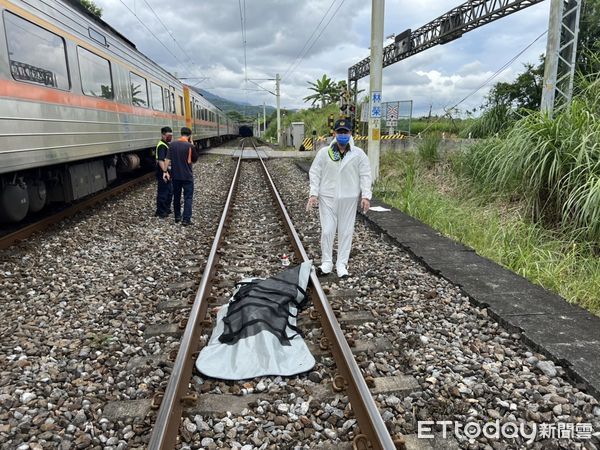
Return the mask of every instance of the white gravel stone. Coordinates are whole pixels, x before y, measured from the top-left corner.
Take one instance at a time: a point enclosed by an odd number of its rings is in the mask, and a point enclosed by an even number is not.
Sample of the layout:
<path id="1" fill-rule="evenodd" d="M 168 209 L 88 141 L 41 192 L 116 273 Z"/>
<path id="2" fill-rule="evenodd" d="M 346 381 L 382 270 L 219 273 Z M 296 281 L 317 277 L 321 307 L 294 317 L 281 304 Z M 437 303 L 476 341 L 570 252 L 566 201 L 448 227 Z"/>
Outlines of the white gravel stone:
<path id="1" fill-rule="evenodd" d="M 557 375 L 557 371 L 552 361 L 541 361 L 537 362 L 536 367 L 542 371 L 545 375 L 551 378 L 555 377 Z"/>
<path id="2" fill-rule="evenodd" d="M 277 410 L 281 413 L 288 413 L 289 409 L 289 405 L 285 404 L 286 403 L 282 403 L 277 406 Z"/>
<path id="3" fill-rule="evenodd" d="M 22 404 L 27 404 L 37 398 L 37 396 L 35 393 L 31 392 L 25 392 L 21 395 L 20 399 Z"/>
<path id="4" fill-rule="evenodd" d="M 183 424 L 186 430 L 192 433 L 196 432 L 197 428 L 197 426 L 187 418 L 185 418 Z"/>
<path id="5" fill-rule="evenodd" d="M 334 430 L 326 428 L 326 429 L 323 430 L 323 432 L 327 437 L 328 439 L 333 440 L 337 439 L 337 434 Z"/>
<path id="6" fill-rule="evenodd" d="M 201 440 L 201 444 L 203 447 L 207 447 L 215 443 L 213 439 L 209 437 L 206 437 Z"/>

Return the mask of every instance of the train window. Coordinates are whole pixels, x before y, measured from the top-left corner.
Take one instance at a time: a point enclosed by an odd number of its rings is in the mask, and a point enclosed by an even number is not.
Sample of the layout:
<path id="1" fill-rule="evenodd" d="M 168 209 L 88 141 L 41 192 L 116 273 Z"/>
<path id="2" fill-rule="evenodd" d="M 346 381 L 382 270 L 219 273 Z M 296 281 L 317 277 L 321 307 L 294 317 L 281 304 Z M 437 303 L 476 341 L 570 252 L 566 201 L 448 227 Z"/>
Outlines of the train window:
<path id="1" fill-rule="evenodd" d="M 130 81 L 130 86 L 132 99 L 132 103 L 134 106 L 149 107 L 148 99 L 147 80 L 144 78 L 132 72 L 129 73 Z"/>
<path id="2" fill-rule="evenodd" d="M 163 100 L 162 87 L 152 82 L 151 83 L 151 90 L 152 106 L 154 110 L 164 111 L 164 105 Z"/>
<path id="3" fill-rule="evenodd" d="M 88 28 L 88 32 L 90 37 L 91 38 L 95 41 L 106 47 L 108 47 L 107 41 L 105 36 L 99 32 L 91 28 Z"/>
<path id="4" fill-rule="evenodd" d="M 185 114 L 184 109 L 184 100 L 182 96 L 179 96 L 180 112 L 181 115 L 183 116 Z"/>
<path id="5" fill-rule="evenodd" d="M 81 47 L 77 47 L 80 70 L 82 89 L 85 95 L 109 99 L 113 99 L 113 90 L 110 66 L 110 62 L 103 58 Z"/>
<path id="6" fill-rule="evenodd" d="M 57 35 L 46 30 L 11 13 L 4 11 L 4 18 L 11 72 L 13 79 L 65 90 L 70 90 L 70 82 L 66 56 L 64 40 Z"/>

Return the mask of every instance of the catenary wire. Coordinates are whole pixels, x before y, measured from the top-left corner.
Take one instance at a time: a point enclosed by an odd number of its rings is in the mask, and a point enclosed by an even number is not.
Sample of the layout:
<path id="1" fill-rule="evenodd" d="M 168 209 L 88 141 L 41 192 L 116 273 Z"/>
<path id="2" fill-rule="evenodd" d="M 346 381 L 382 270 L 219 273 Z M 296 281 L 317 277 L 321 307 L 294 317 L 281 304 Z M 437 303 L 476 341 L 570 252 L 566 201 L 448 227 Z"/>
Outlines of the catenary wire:
<path id="1" fill-rule="evenodd" d="M 145 4 L 149 7 L 150 10 L 157 19 L 159 22 L 167 32 L 173 41 L 174 41 L 181 51 L 192 64 L 197 66 L 198 68 L 198 65 L 191 57 L 173 35 L 172 33 L 160 18 L 153 8 L 152 7 L 148 2 L 147 0 L 143 0 Z"/>
<path id="2" fill-rule="evenodd" d="M 301 56 L 306 47 L 312 39 L 323 22 L 327 16 L 329 12 L 333 6 L 338 0 L 333 0 L 319 22 L 315 28 L 294 60 L 287 69 L 282 76 L 282 79 L 286 77 L 290 70 Z"/>
<path id="3" fill-rule="evenodd" d="M 480 85 L 475 89 L 450 108 L 446 107 L 443 108 L 445 113 L 434 120 L 420 133 L 425 133 L 432 126 L 444 117 L 450 115 L 451 111 L 455 109 L 467 99 L 473 95 L 508 68 L 514 61 L 526 51 L 536 42 L 547 33 L 547 29 L 534 39 L 534 40 L 497 70 Z"/>
<path id="4" fill-rule="evenodd" d="M 158 41 L 177 62 L 178 64 L 182 64 L 182 63 L 176 55 L 157 37 L 152 31 L 139 17 L 130 7 L 125 4 L 123 0 L 119 0 L 136 18 L 153 37 Z"/>

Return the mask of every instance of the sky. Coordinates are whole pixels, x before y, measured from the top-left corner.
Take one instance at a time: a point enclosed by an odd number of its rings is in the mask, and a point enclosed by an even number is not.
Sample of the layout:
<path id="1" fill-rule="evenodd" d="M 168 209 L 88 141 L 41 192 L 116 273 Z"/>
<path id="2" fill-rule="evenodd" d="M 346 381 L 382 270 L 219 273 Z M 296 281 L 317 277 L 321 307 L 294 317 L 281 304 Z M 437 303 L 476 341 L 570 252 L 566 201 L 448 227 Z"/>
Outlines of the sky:
<path id="1" fill-rule="evenodd" d="M 93 0 L 103 11 L 102 18 L 134 43 L 139 50 L 176 76 L 189 78 L 184 82 L 200 87 L 230 100 L 258 104 L 266 103 L 275 106 L 275 96 L 267 91 L 275 92 L 275 73 L 281 74 L 281 107 L 298 109 L 310 107 L 302 99 L 311 93 L 308 84 L 326 74 L 336 81 L 346 80 L 349 67 L 369 56 L 371 0 L 172 0 L 168 3 L 157 0 Z M 494 82 L 513 80 L 523 69 L 523 63 L 537 63 L 546 46 L 546 35 L 542 36 L 500 74 L 474 93 L 486 80 L 535 40 L 547 29 L 550 1 L 535 5 L 479 28 L 450 43 L 436 46 L 383 69 L 382 101 L 413 100 L 413 116 L 426 115 L 431 107 L 432 114 L 440 114 L 457 103 L 461 114 L 480 106 Z M 461 0 L 386 0 L 385 6 L 384 36 L 400 33 L 408 28 L 416 29 L 465 1 Z M 359 89 L 369 90 L 369 77 L 359 81 Z"/>

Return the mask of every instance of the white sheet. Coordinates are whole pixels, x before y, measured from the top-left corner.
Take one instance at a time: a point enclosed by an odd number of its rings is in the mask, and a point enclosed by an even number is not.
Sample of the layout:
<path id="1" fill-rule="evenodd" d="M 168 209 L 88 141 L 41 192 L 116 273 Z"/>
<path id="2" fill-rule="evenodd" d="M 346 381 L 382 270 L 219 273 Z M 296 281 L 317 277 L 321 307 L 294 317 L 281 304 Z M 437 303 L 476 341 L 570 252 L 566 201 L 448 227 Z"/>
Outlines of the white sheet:
<path id="1" fill-rule="evenodd" d="M 218 311 L 216 324 L 208 343 L 201 351 L 196 361 L 196 367 L 199 372 L 210 377 L 228 380 L 239 380 L 264 376 L 290 376 L 308 371 L 314 367 L 315 360 L 301 336 L 297 335 L 290 340 L 290 345 L 282 345 L 277 337 L 269 331 L 264 330 L 255 335 L 240 340 L 233 344 L 225 344 L 218 341 L 224 330 L 223 318 L 226 316 L 229 305 L 225 305 Z M 300 279 L 298 283 L 305 290 L 307 285 L 312 262 L 304 262 L 300 274 Z M 288 327 L 286 331 L 289 336 L 295 335 L 295 331 Z M 296 318 L 290 317 L 288 321 L 292 325 L 296 325 Z M 294 316 L 297 309 L 291 305 L 290 311 Z"/>

